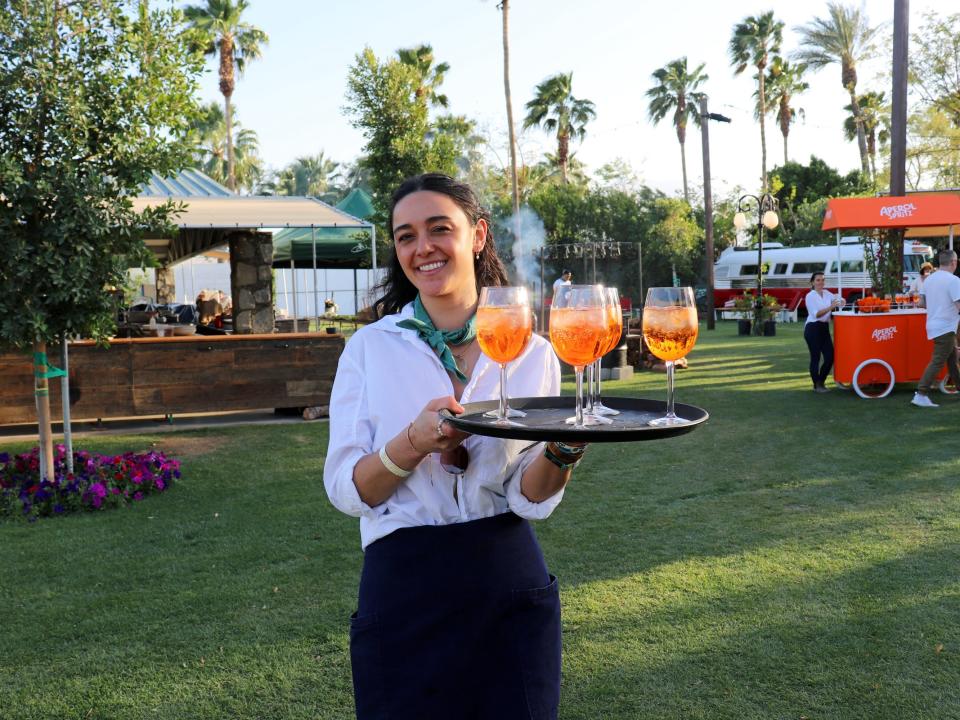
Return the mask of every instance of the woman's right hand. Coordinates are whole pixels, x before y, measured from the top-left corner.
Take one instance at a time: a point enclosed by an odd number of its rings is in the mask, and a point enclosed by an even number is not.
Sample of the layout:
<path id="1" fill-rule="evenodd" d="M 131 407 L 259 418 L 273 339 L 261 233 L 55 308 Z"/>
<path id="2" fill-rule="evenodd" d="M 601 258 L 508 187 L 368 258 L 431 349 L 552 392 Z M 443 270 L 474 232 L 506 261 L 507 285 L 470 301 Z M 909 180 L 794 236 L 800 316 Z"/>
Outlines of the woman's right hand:
<path id="1" fill-rule="evenodd" d="M 432 399 L 417 416 L 408 428 L 409 434 L 408 441 L 416 452 L 424 456 L 431 453 L 451 450 L 460 445 L 469 434 L 458 430 L 448 423 L 440 411 L 447 410 L 455 414 L 462 414 L 465 410 L 452 395 Z"/>

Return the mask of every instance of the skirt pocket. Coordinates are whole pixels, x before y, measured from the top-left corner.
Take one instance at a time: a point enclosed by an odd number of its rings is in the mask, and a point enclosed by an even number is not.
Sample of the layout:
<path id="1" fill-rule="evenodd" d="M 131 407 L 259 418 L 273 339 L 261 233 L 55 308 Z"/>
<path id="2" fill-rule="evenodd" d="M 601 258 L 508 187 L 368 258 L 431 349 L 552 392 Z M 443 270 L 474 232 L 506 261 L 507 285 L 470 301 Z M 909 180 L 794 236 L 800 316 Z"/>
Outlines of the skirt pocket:
<path id="1" fill-rule="evenodd" d="M 379 615 L 375 614 L 360 616 L 355 612 L 350 617 L 350 651 L 356 713 L 358 720 L 370 720 L 383 717 L 382 697 L 383 685 L 381 681 L 382 670 Z"/>
<path id="2" fill-rule="evenodd" d="M 516 590 L 511 593 L 511 624 L 515 652 L 520 668 L 528 709 L 532 720 L 552 720 L 557 717 L 560 693 L 561 655 L 561 632 L 559 586 L 556 576 L 550 575 L 550 582 L 546 587 L 527 590 Z"/>

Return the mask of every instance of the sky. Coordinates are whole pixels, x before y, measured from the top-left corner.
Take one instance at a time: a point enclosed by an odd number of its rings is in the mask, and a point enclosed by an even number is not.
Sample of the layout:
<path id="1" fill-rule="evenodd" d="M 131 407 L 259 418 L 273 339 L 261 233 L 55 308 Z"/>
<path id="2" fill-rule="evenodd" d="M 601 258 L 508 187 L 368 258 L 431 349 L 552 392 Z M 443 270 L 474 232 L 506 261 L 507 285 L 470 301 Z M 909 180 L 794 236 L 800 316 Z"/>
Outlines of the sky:
<path id="1" fill-rule="evenodd" d="M 688 0 L 682 3 L 640 0 L 512 0 L 510 13 L 511 79 L 515 122 L 519 125 L 537 84 L 556 73 L 573 71 L 573 95 L 594 101 L 597 116 L 573 150 L 590 172 L 615 159 L 626 160 L 643 183 L 671 195 L 683 193 L 679 143 L 669 116 L 655 126 L 648 120 L 646 90 L 653 86 L 652 72 L 683 55 L 691 68 L 702 62 L 710 79 L 701 87 L 709 95 L 709 110 L 731 117 L 732 124 L 710 123 L 710 161 L 714 195 L 724 195 L 739 187 L 754 193 L 760 188 L 760 130 L 752 112 L 753 72 L 734 76 L 727 53 L 733 26 L 744 18 L 772 9 L 785 24 L 784 50 L 787 54 L 798 46 L 796 27 L 827 14 L 824 0 L 773 4 L 744 1 Z M 335 161 L 352 162 L 362 153 L 364 138 L 343 112 L 349 67 L 366 45 L 381 59 L 395 55 L 396 49 L 430 43 L 436 59 L 452 66 L 441 89 L 449 98 L 449 111 L 472 118 L 490 142 L 486 149 L 490 161 L 508 164 L 503 81 L 501 19 L 496 0 L 351 0 L 251 0 L 245 18 L 270 36 L 261 59 L 250 64 L 237 83 L 233 98 L 241 125 L 258 133 L 261 154 L 267 165 L 278 170 L 297 157 L 322 151 Z M 806 163 L 813 153 L 844 173 L 860 167 L 856 144 L 844 141 L 842 127 L 848 95 L 841 85 L 839 66 L 833 65 L 806 76 L 811 89 L 796 100 L 805 113 L 788 135 L 790 159 Z M 890 97 L 889 53 L 859 68 L 858 92 L 883 89 Z M 521 133 L 520 150 L 527 164 L 536 163 L 544 151 L 555 152 L 555 140 L 536 128 Z M 702 157 L 699 130 L 691 125 L 685 144 L 690 187 L 702 185 Z M 910 5 L 910 31 L 918 29 L 925 11 L 957 13 L 956 0 L 914 0 Z M 867 0 L 862 6 L 872 24 L 883 24 L 892 32 L 893 0 Z M 783 141 L 773 115 L 766 121 L 768 169 L 783 162 Z M 222 101 L 212 58 L 201 82 L 201 99 Z"/>

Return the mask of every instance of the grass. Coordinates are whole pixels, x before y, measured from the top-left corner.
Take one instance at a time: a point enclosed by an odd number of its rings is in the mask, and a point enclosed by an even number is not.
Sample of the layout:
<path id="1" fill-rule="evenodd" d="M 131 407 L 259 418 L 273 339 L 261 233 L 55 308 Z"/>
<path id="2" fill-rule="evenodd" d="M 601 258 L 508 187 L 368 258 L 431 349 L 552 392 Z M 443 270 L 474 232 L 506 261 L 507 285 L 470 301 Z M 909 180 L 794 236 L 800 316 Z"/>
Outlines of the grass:
<path id="1" fill-rule="evenodd" d="M 776 338 L 739 338 L 732 322 L 702 334 L 688 370 L 678 372 L 678 399 L 707 407 L 712 420 L 696 432 L 669 441 L 592 446 L 554 517 L 536 525 L 549 565 L 562 582 L 564 654 L 561 718 L 843 719 L 960 718 L 960 463 L 955 452 L 960 403 L 949 399 L 936 411 L 910 407 L 911 388 L 901 388 L 885 400 L 865 401 L 848 392 L 811 393 L 800 326 L 779 326 Z M 347 619 L 354 606 L 361 558 L 357 523 L 329 506 L 320 481 L 327 426 L 313 423 L 104 438 L 83 445 L 99 452 L 144 448 L 153 443 L 184 460 L 184 479 L 170 491 L 128 509 L 24 524 L 0 524 L 0 718 L 352 718 Z M 608 393 L 660 397 L 664 391 L 663 374 L 641 373 L 630 381 L 605 385 Z M 25 444 L 3 443 L 0 450 L 25 450 Z"/>

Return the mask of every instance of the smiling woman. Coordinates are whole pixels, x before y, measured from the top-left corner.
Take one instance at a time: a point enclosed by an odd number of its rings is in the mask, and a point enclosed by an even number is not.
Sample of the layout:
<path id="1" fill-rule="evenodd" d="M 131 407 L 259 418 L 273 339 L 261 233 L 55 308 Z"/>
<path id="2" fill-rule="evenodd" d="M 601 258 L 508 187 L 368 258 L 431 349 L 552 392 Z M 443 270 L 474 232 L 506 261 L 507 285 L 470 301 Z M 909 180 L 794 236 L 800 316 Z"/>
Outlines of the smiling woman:
<path id="1" fill-rule="evenodd" d="M 499 398 L 500 368 L 479 352 L 475 323 L 480 288 L 507 284 L 486 215 L 470 188 L 444 175 L 430 174 L 407 179 L 393 195 L 390 219 L 394 251 L 376 308 L 381 319 L 354 334 L 341 357 L 330 403 L 330 442 L 323 473 L 330 502 L 343 512 L 359 517 L 364 556 L 357 611 L 351 619 L 351 657 L 358 718 L 458 717 L 470 706 L 474 717 L 501 720 L 557 716 L 560 679 L 559 585 L 549 572 L 528 520 L 547 518 L 558 504 L 583 447 L 524 447 L 523 441 L 464 435 L 446 422 L 440 410 L 463 413 L 462 403 Z M 510 369 L 510 389 L 520 397 L 559 395 L 559 364 L 547 340 L 535 334 Z"/>

